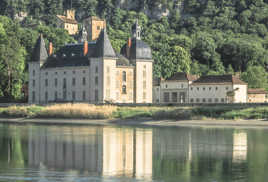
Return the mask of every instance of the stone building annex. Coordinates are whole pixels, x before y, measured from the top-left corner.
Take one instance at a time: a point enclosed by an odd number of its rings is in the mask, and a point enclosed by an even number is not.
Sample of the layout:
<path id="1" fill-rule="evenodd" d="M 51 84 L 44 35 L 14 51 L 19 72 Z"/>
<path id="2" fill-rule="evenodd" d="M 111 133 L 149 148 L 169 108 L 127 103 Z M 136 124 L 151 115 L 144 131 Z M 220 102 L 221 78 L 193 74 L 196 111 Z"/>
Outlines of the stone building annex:
<path id="1" fill-rule="evenodd" d="M 137 21 L 132 27 L 132 36 L 122 48 L 120 54 L 116 54 L 111 44 L 105 29 L 102 30 L 97 40 L 93 42 L 88 42 L 85 38 L 82 43 L 74 44 L 68 44 L 64 46 L 58 51 L 53 54 L 53 48 L 51 43 L 49 47 L 48 53 L 46 47 L 42 34 L 39 38 L 36 43 L 32 59 L 29 65 L 29 103 L 34 104 L 53 102 L 77 102 L 100 103 L 110 102 L 119 103 L 152 103 L 152 79 L 153 61 L 150 47 L 146 43 L 141 40 L 141 28 Z"/>

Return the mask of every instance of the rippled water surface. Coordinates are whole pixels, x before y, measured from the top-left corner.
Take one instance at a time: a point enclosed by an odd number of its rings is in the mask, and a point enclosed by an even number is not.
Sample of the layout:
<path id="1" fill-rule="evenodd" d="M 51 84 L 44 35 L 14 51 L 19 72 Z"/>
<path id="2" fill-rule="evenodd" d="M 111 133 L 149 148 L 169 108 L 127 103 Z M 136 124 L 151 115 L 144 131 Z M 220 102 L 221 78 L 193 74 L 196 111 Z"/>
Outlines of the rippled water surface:
<path id="1" fill-rule="evenodd" d="M 0 124 L 0 182 L 11 182 L 15 181 L 24 182 L 55 182 L 138 182 L 142 181 L 169 182 L 177 181 L 188 182 L 224 182 L 228 181 L 241 182 L 265 182 L 268 178 L 268 130 L 256 129 L 247 130 L 239 129 L 222 129 L 180 128 L 149 128 L 107 127 L 73 127 L 51 126 L 30 126 L 6 125 Z"/>

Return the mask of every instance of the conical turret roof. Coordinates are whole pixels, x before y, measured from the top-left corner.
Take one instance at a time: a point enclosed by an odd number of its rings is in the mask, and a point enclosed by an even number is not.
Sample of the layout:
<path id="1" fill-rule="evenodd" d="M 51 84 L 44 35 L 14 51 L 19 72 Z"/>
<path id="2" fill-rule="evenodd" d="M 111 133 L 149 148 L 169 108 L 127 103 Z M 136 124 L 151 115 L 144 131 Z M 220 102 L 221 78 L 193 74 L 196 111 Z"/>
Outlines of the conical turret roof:
<path id="1" fill-rule="evenodd" d="M 96 44 L 95 57 L 106 57 L 115 58 L 117 57 L 115 52 L 112 46 L 107 34 L 106 29 L 103 29 L 98 39 Z"/>
<path id="2" fill-rule="evenodd" d="M 32 60 L 30 61 L 35 62 L 44 62 L 48 57 L 48 55 L 47 50 L 45 46 L 45 42 L 43 38 L 42 34 L 41 34 L 38 39 L 35 46 L 33 53 Z"/>

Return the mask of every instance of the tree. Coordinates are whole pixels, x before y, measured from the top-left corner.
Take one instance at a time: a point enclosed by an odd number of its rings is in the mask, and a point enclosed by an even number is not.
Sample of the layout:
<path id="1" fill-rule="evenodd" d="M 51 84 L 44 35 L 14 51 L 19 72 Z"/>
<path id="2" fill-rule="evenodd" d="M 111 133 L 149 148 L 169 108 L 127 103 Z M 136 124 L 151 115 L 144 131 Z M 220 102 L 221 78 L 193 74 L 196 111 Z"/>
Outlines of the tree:
<path id="1" fill-rule="evenodd" d="M 241 77 L 243 81 L 247 82 L 249 88 L 268 88 L 267 76 L 268 76 L 264 68 L 260 66 L 251 66 L 245 71 L 247 72 L 242 73 Z"/>

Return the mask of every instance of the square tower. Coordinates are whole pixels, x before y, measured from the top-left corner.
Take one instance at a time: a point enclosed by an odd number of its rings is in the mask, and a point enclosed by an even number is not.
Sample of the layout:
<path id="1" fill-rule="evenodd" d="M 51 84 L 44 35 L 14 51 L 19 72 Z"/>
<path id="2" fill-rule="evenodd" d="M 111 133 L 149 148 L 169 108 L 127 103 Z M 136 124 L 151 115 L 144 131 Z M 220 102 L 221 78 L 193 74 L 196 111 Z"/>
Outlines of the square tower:
<path id="1" fill-rule="evenodd" d="M 99 18 L 95 16 L 91 16 L 93 17 L 90 17 L 84 20 L 83 23 L 88 33 L 89 37 L 89 41 L 96 41 L 98 38 L 102 30 L 106 28 L 106 21 Z"/>

